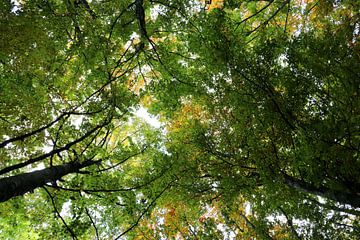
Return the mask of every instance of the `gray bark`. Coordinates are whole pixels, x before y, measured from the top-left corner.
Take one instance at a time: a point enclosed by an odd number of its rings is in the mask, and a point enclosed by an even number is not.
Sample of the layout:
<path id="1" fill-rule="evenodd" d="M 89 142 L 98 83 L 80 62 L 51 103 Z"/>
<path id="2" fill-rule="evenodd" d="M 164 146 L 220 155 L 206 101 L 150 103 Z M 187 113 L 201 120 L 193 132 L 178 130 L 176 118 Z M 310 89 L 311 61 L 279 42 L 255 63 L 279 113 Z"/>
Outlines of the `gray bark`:
<path id="1" fill-rule="evenodd" d="M 284 179 L 286 184 L 290 187 L 294 188 L 300 191 L 312 194 L 333 200 L 342 204 L 348 204 L 355 208 L 359 208 L 360 206 L 360 193 L 351 193 L 344 190 L 345 191 L 334 190 L 327 187 L 321 186 L 315 186 L 311 184 L 301 180 L 295 178 L 288 175 L 284 175 Z"/>
<path id="2" fill-rule="evenodd" d="M 0 202 L 4 202 L 14 197 L 19 196 L 32 191 L 37 188 L 41 187 L 50 182 L 54 182 L 60 179 L 64 176 L 68 174 L 78 172 L 81 168 L 97 163 L 94 161 L 88 161 L 82 164 L 75 162 L 73 162 L 61 165 L 51 167 L 40 170 L 35 171 L 28 173 L 23 173 L 13 176 L 0 179 Z"/>

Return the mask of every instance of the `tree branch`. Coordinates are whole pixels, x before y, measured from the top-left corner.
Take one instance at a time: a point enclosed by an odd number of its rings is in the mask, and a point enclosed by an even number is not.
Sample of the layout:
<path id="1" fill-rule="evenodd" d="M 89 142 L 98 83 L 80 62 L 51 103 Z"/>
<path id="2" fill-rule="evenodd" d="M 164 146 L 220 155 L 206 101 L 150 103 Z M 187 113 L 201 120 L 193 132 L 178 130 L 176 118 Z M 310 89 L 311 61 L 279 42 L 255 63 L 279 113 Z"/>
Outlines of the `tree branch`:
<path id="1" fill-rule="evenodd" d="M 48 188 L 44 187 L 43 188 L 46 192 L 50 198 L 55 212 L 56 214 L 61 220 L 67 230 L 70 234 L 72 238 L 76 240 L 78 239 L 76 235 L 73 230 L 69 227 L 64 219 L 61 215 L 56 206 L 56 204 L 54 200 L 54 198 L 51 194 L 47 189 Z"/>
<path id="2" fill-rule="evenodd" d="M 68 143 L 64 146 L 60 148 L 56 149 L 53 150 L 48 153 L 32 158 L 28 160 L 27 161 L 12 165 L 13 166 L 6 167 L 1 170 L 0 171 L 0 175 L 13 171 L 13 170 L 21 168 L 27 166 L 27 165 L 35 163 L 59 153 L 68 150 L 73 146 L 82 141 L 93 134 L 93 133 L 97 131 L 106 125 L 111 121 L 109 120 L 108 120 L 103 123 L 97 126 L 91 130 L 89 131 L 81 137 L 77 139 L 72 142 Z"/>
<path id="3" fill-rule="evenodd" d="M 241 211 L 239 214 L 241 218 L 245 221 L 246 225 L 248 226 L 256 232 L 257 232 L 257 227 L 244 215 Z M 271 240 L 273 239 L 269 234 L 264 231 L 261 231 L 261 234 L 265 236 L 267 239 Z"/>
<path id="4" fill-rule="evenodd" d="M 133 229 L 137 226 L 142 218 L 151 208 L 156 202 L 164 193 L 167 189 L 171 187 L 171 183 L 169 183 L 152 201 L 144 210 L 137 219 L 134 224 L 131 225 L 128 229 L 123 232 L 118 236 L 114 239 L 116 240 L 120 239 L 120 238 Z"/>
<path id="5" fill-rule="evenodd" d="M 284 210 L 283 208 L 279 207 L 278 207 L 281 212 L 282 212 L 285 217 L 287 221 L 287 225 L 290 227 L 291 231 L 295 238 L 300 240 L 302 239 L 300 235 L 297 232 L 293 225 L 292 219 L 288 217 L 288 216 Z"/>
<path id="6" fill-rule="evenodd" d="M 239 22 L 235 28 L 234 31 L 236 31 L 239 26 L 243 23 L 259 14 L 269 7 L 274 1 L 275 0 L 272 0 L 267 3 L 269 4 L 267 4 L 262 8 L 258 11 L 252 15 L 248 17 L 247 17 Z"/>
<path id="7" fill-rule="evenodd" d="M 313 184 L 297 179 L 296 178 L 286 174 L 287 173 L 282 172 L 282 176 L 284 177 L 284 183 L 290 187 L 302 192 L 308 193 L 327 198 L 340 203 L 344 204 L 348 204 L 355 208 L 359 208 L 360 206 L 360 195 L 358 194 L 354 194 L 337 190 L 334 190 L 324 186 L 314 186 Z"/>

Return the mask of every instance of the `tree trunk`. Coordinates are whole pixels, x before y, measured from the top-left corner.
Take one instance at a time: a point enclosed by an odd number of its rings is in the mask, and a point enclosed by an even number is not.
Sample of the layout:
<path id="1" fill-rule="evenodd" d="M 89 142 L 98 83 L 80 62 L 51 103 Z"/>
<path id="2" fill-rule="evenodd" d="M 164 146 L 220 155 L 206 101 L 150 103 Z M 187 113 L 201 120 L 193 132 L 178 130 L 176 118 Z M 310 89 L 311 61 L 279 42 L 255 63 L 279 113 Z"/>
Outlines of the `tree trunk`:
<path id="1" fill-rule="evenodd" d="M 35 171 L 28 173 L 24 173 L 13 176 L 0 179 L 0 202 L 4 202 L 14 197 L 22 195 L 35 189 L 43 186 L 47 183 L 56 181 L 60 179 L 64 176 L 68 174 L 78 172 L 82 168 L 96 163 L 96 161 L 88 161 L 82 164 L 75 162 L 69 163 L 61 165 L 51 167 L 40 170 Z"/>
<path id="2" fill-rule="evenodd" d="M 326 198 L 333 200 L 342 204 L 348 204 L 355 208 L 359 208 L 360 206 L 360 193 L 351 193 L 343 191 L 335 190 L 322 186 L 318 187 L 304 181 L 300 180 L 288 175 L 284 174 L 284 178 L 285 182 L 288 186 L 296 189 L 300 191 L 308 193 L 313 194 Z"/>

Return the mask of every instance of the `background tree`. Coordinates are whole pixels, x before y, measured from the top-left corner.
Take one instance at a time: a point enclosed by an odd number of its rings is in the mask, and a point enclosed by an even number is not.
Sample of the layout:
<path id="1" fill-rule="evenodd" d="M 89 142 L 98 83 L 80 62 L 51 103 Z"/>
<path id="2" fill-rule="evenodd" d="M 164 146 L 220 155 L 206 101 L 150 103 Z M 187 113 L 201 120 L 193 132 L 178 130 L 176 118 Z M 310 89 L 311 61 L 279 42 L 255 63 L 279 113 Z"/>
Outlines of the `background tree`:
<path id="1" fill-rule="evenodd" d="M 157 158 L 163 159 L 159 150 L 157 132 L 150 131 L 150 127 L 133 117 L 130 109 L 140 101 L 139 92 L 132 87 L 150 74 L 143 69 L 144 63 L 153 61 L 154 51 L 148 50 L 146 57 L 143 49 L 136 48 L 140 40 L 136 33 L 140 31 L 133 1 L 124 1 L 101 3 L 82 1 L 25 1 L 16 7 L 9 1 L 4 1 L 2 9 L 2 37 L 1 74 L 1 153 L 1 201 L 36 190 L 33 194 L 2 203 L 0 212 L 5 217 L 1 219 L 2 233 L 9 238 L 89 238 L 93 236 L 100 238 L 117 237 L 131 228 L 153 206 L 154 202 L 169 185 L 164 170 L 153 169 L 152 165 Z M 146 149 L 148 161 L 140 164 L 138 158 Z M 136 190 L 146 186 L 146 195 Z M 152 188 L 155 181 L 160 184 Z M 157 180 L 163 175 L 162 181 Z"/>
<path id="2" fill-rule="evenodd" d="M 214 9 L 197 22 L 193 33 L 185 36 L 174 49 L 178 50 L 185 46 L 179 54 L 187 57 L 171 58 L 165 61 L 178 66 L 178 73 L 183 75 L 190 87 L 169 80 L 167 89 L 175 96 L 170 100 L 160 92 L 153 97 L 159 101 L 154 104 L 153 109 L 170 117 L 168 151 L 174 155 L 182 156 L 182 166 L 187 166 L 187 175 L 182 184 L 190 193 L 183 198 L 196 197 L 196 191 L 200 193 L 199 201 L 210 200 L 215 196 L 221 199 L 224 211 L 218 215 L 233 216 L 227 224 L 235 229 L 237 220 L 244 222 L 261 238 L 331 238 L 352 239 L 358 230 L 359 202 L 358 194 L 359 176 L 358 153 L 359 149 L 358 134 L 358 106 L 359 76 L 355 70 L 359 68 L 358 41 L 358 16 L 351 12 L 359 7 L 352 3 L 331 4 L 323 2 L 310 2 L 297 5 L 290 1 L 244 3 L 237 9 L 226 8 Z M 239 197 L 251 205 L 252 216 L 247 216 L 232 206 L 239 205 Z M 238 13 L 247 12 L 244 18 Z M 229 209 L 232 214 L 226 213 L 225 209 Z M 238 237 L 243 233 L 237 230 Z"/>

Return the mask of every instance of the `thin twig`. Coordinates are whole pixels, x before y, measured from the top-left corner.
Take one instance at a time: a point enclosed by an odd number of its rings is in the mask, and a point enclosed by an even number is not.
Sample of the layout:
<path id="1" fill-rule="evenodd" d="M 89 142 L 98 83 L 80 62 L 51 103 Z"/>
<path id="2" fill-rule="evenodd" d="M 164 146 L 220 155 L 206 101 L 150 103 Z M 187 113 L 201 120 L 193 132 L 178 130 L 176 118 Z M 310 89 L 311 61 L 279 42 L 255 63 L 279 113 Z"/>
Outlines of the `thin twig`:
<path id="1" fill-rule="evenodd" d="M 240 21 L 235 28 L 234 31 L 236 31 L 239 26 L 243 23 L 259 14 L 269 7 L 274 1 L 275 0 L 270 0 L 272 1 L 268 1 L 270 2 L 258 11 L 252 15 Z"/>
<path id="2" fill-rule="evenodd" d="M 239 214 L 242 219 L 243 217 L 243 219 L 245 222 L 247 226 L 248 226 L 256 232 L 257 232 L 257 227 L 244 215 L 241 211 Z M 268 239 L 273 239 L 267 232 L 263 231 L 261 231 L 264 236 Z"/>
<path id="3" fill-rule="evenodd" d="M 300 235 L 299 235 L 295 229 L 291 218 L 289 218 L 287 214 L 284 210 L 283 208 L 279 207 L 278 207 L 281 212 L 282 212 L 285 217 L 287 221 L 287 225 L 290 227 L 291 231 L 295 238 L 300 240 L 302 239 Z"/>
<path id="4" fill-rule="evenodd" d="M 155 197 L 152 201 L 144 210 L 137 219 L 134 224 L 133 224 L 126 230 L 114 239 L 116 240 L 120 239 L 120 238 L 133 229 L 137 226 L 142 218 L 151 208 L 156 202 L 163 194 L 167 189 L 171 187 L 171 183 L 170 183 Z"/>
<path id="5" fill-rule="evenodd" d="M 248 32 L 248 36 L 249 35 L 254 32 L 258 30 L 260 27 L 264 27 L 267 26 L 268 23 L 277 15 L 279 11 L 281 11 L 290 0 L 285 0 L 279 8 L 264 22 L 260 24 L 255 28 L 252 30 Z"/>
<path id="6" fill-rule="evenodd" d="M 72 238 L 76 240 L 78 239 L 76 235 L 73 231 L 67 224 L 64 219 L 61 215 L 56 206 L 56 204 L 54 200 L 54 198 L 51 194 L 46 187 L 43 187 L 43 188 L 46 192 L 50 198 L 55 212 L 57 215 L 61 220 L 67 230 L 70 234 Z"/>
<path id="7" fill-rule="evenodd" d="M 96 236 L 96 239 L 98 240 L 100 239 L 99 236 L 98 230 L 96 226 L 96 224 L 91 215 L 87 207 L 85 207 L 85 210 L 86 214 L 89 218 L 91 222 L 93 227 L 94 227 Z M 79 192 L 79 194 L 82 198 L 81 192 Z"/>

